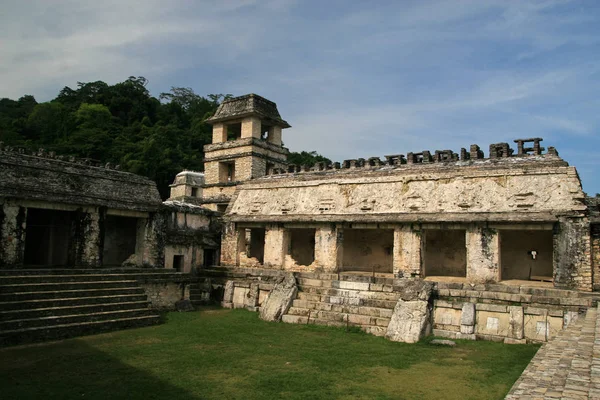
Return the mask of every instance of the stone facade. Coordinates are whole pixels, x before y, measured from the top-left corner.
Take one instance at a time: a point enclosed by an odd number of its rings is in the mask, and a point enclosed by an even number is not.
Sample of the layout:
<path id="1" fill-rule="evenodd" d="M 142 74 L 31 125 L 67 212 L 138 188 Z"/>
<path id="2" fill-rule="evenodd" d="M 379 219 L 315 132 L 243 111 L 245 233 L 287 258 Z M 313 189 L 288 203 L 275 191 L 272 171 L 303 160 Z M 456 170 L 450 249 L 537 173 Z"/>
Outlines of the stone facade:
<path id="1" fill-rule="evenodd" d="M 594 283 L 595 240 L 590 230 L 589 208 L 576 170 L 559 157 L 555 148 L 543 149 L 540 138 L 516 139 L 516 151 L 507 143 L 490 144 L 488 158 L 477 144 L 455 153 L 451 150 L 425 151 L 349 160 L 329 165 L 318 163 L 312 166 L 286 165 L 281 145 L 281 129 L 289 126 L 280 116 L 274 104 L 254 94 L 233 99 L 224 104 L 210 121 L 213 125 L 213 144 L 206 146 L 206 177 L 203 202 L 213 209 L 226 210 L 220 264 L 241 267 L 267 267 L 277 270 L 382 273 L 404 278 L 450 277 L 474 284 L 517 281 L 553 282 L 555 287 L 592 291 Z"/>
<path id="2" fill-rule="evenodd" d="M 280 116 L 275 103 L 254 94 L 243 96 L 226 100 L 219 106 L 214 116 L 207 120 L 213 127 L 213 143 L 204 147 L 205 157 L 205 180 L 202 203 L 211 210 L 224 212 L 235 192 L 235 188 L 239 183 L 264 176 L 274 170 L 285 168 L 288 150 L 284 148 L 281 138 L 282 129 L 290 127 Z"/>
<path id="3" fill-rule="evenodd" d="M 157 213 L 161 204 L 156 185 L 148 179 L 121 171 L 110 165 L 99 166 L 88 160 L 67 159 L 42 150 L 32 154 L 0 145 L 0 265 L 4 267 L 57 266 L 100 267 L 116 260 L 139 266 L 161 266 L 163 261 L 161 244 L 160 217 Z"/>

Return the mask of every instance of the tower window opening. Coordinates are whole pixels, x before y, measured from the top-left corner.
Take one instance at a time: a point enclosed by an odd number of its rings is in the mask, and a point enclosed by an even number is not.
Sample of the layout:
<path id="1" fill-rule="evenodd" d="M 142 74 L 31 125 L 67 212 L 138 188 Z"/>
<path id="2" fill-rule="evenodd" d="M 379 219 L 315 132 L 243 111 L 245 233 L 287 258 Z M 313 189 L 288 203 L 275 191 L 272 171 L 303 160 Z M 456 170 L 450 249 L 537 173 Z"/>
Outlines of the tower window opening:
<path id="1" fill-rule="evenodd" d="M 237 140 L 241 138 L 242 126 L 241 121 L 240 123 L 228 124 L 227 127 L 227 141 L 233 141 Z"/>

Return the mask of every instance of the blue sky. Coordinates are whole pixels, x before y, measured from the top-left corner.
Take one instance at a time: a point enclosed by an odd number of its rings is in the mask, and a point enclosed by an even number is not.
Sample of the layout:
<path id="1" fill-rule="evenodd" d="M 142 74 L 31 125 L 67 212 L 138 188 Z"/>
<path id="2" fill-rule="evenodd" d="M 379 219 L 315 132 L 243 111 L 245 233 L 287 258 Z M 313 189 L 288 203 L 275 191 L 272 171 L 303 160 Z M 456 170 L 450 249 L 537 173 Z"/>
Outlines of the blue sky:
<path id="1" fill-rule="evenodd" d="M 443 1 L 257 0 L 183 1 L 145 0 L 61 1 L 3 0 L 0 9 L 0 97 L 16 98 L 30 93 L 40 101 L 52 99 L 63 86 L 76 86 L 77 81 L 119 82 L 131 75 L 148 77 L 150 90 L 155 96 L 173 86 L 192 87 L 197 94 L 224 93 L 239 95 L 254 92 L 275 101 L 283 117 L 293 126 L 284 132 L 284 142 L 292 151 L 314 150 L 335 160 L 439 149 L 458 150 L 476 142 L 487 152 L 490 143 L 509 142 L 522 137 L 544 137 L 543 146 L 555 146 L 563 158 L 578 168 L 586 193 L 600 193 L 600 156 L 600 13 L 600 1 L 515 1 L 503 0 Z"/>

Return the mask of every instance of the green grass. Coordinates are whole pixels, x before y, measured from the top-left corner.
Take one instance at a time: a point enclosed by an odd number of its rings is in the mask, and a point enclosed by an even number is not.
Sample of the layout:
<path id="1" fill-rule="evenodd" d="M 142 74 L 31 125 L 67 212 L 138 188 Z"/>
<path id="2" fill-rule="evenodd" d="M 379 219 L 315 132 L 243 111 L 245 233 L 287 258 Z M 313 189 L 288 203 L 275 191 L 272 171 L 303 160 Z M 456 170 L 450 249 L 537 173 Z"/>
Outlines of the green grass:
<path id="1" fill-rule="evenodd" d="M 204 309 L 193 313 L 169 313 L 164 325 L 36 345 L 0 349 L 0 398 L 7 399 L 277 399 L 502 399 L 539 347 L 532 345 L 506 345 L 489 342 L 458 341 L 454 348 L 431 345 L 428 340 L 418 344 L 395 343 L 373 336 L 337 328 L 262 322 L 256 314 L 243 310 Z"/>

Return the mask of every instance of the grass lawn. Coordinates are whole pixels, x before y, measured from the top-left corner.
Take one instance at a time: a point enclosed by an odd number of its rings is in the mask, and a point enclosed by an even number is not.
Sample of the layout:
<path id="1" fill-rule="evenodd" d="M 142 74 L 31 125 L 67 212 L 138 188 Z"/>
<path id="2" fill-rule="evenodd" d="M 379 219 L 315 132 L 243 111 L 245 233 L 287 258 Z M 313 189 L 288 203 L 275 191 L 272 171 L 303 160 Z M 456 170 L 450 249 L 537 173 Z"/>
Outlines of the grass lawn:
<path id="1" fill-rule="evenodd" d="M 489 342 L 458 341 L 454 348 L 431 345 L 427 341 L 412 345 L 392 342 L 359 332 L 327 327 L 262 322 L 257 314 L 242 310 L 204 309 L 198 312 L 167 314 L 167 324 L 162 325 L 30 346 L 0 349 L 0 399 L 4 399 L 265 399 L 502 399 L 538 349 L 536 345 L 506 345 Z"/>

